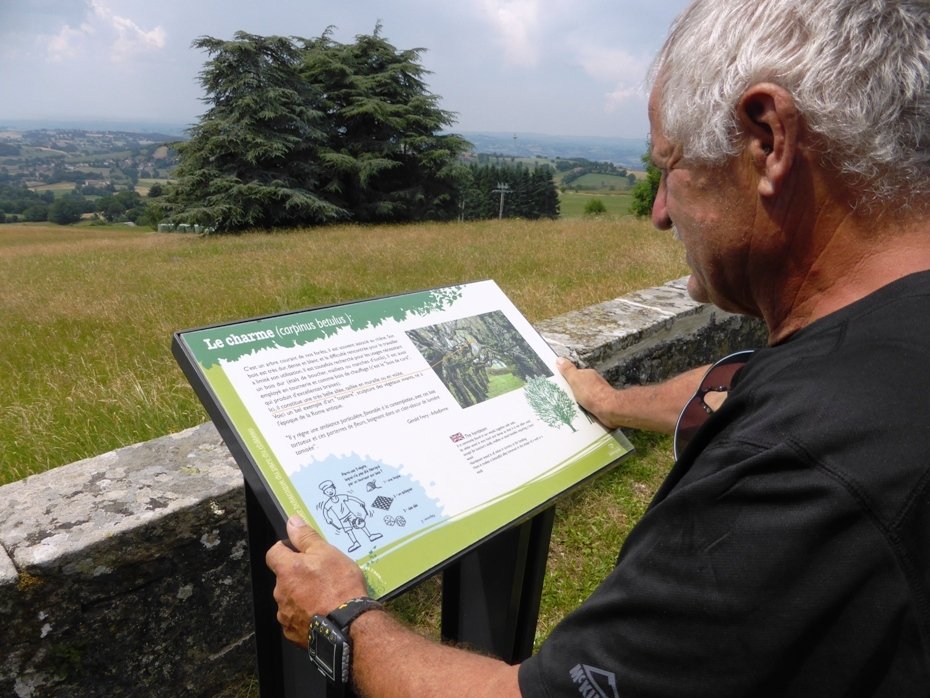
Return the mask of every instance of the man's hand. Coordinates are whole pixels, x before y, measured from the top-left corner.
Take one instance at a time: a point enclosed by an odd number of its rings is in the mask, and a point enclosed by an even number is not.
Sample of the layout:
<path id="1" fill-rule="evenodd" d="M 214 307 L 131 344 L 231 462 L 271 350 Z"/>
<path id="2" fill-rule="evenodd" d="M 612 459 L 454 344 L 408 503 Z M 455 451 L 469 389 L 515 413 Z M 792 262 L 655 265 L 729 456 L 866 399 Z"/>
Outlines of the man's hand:
<path id="1" fill-rule="evenodd" d="M 569 384 L 576 400 L 579 404 L 598 419 L 607 429 L 614 429 L 625 425 L 616 410 L 618 393 L 599 373 L 592 369 L 580 369 L 567 359 L 559 357 L 556 362 L 557 368 Z"/>
<path id="2" fill-rule="evenodd" d="M 356 563 L 336 548 L 324 541 L 317 532 L 297 516 L 292 516 L 287 523 L 288 537 L 296 552 L 280 541 L 266 552 L 266 563 L 277 577 L 274 595 L 278 608 L 277 619 L 289 641 L 306 648 L 309 625 L 313 615 L 327 615 L 345 601 L 368 594 L 362 573 Z"/>
<path id="3" fill-rule="evenodd" d="M 509 666 L 498 660 L 443 645 L 424 638 L 401 625 L 384 612 L 363 613 L 351 626 L 353 649 L 353 681 L 358 695 L 398 698 L 409 696 L 473 696 L 477 698 L 519 698 L 518 666 Z M 289 540 L 297 552 L 278 542 L 266 553 L 266 562 L 277 577 L 274 597 L 278 605 L 277 618 L 289 640 L 305 649 L 311 616 L 328 614 L 345 601 L 368 594 L 360 568 L 351 559 L 325 541 L 299 517 L 290 517 L 287 527 Z"/>
<path id="4" fill-rule="evenodd" d="M 595 371 L 591 369 L 578 369 L 567 359 L 559 357 L 556 363 L 557 367 L 570 386 L 577 402 L 592 414 L 608 429 L 627 427 L 671 434 L 674 430 L 679 413 L 698 386 L 707 366 L 693 369 L 660 384 L 644 386 L 632 386 L 617 390 Z"/>

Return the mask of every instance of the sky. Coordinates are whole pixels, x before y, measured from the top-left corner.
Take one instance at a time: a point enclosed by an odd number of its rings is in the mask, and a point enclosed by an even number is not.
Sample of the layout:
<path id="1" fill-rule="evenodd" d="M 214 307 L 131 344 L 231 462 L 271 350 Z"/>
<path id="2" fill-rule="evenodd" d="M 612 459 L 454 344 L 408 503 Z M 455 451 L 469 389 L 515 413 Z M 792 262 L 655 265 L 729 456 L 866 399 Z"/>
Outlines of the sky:
<path id="1" fill-rule="evenodd" d="M 254 34 L 316 38 L 331 26 L 334 40 L 349 44 L 358 34 L 370 34 L 380 20 L 382 36 L 400 50 L 419 48 L 430 92 L 439 96 L 441 107 L 456 114 L 455 132 L 512 132 L 584 137 L 645 138 L 648 133 L 644 79 L 674 17 L 684 9 L 688 0 L 305 0 L 0 0 L 0 125 L 22 120 L 45 121 L 137 122 L 185 127 L 197 122 L 206 109 L 198 76 L 208 56 L 190 45 L 200 35 L 229 40 L 239 30 Z"/>

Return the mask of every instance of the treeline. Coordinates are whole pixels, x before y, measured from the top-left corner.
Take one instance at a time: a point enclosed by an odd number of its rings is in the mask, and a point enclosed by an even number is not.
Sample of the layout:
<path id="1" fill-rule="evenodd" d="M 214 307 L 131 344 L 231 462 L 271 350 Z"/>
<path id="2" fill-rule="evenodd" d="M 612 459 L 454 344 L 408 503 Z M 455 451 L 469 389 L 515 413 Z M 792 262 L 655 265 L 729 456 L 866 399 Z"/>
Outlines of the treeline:
<path id="1" fill-rule="evenodd" d="M 52 192 L 46 192 L 39 194 L 21 185 L 14 184 L 0 183 L 0 221 L 8 216 L 12 218 L 16 217 L 31 220 L 25 216 L 28 210 L 29 215 L 37 215 L 36 211 L 41 207 L 46 213 L 48 205 L 54 202 L 54 196 Z M 44 216 L 39 220 L 45 220 Z"/>
<path id="2" fill-rule="evenodd" d="M 332 40 L 329 30 L 317 39 L 253 35 L 238 31 L 231 42 L 203 36 L 192 44 L 210 55 L 200 76 L 209 109 L 191 131 L 189 140 L 175 145 L 180 158 L 173 182 L 159 202 L 159 216 L 164 222 L 198 224 L 219 231 L 327 224 L 338 221 L 389 222 L 454 219 L 462 216 L 462 201 L 473 201 L 473 177 L 460 158 L 471 146 L 460 136 L 442 132 L 453 123 L 453 114 L 438 107 L 439 98 L 426 90 L 425 71 L 419 61 L 420 49 L 398 50 L 380 35 L 380 24 L 371 35 L 361 35 L 347 45 Z"/>
<path id="3" fill-rule="evenodd" d="M 62 224 L 67 224 L 79 221 L 83 213 L 93 212 L 95 208 L 94 202 L 79 195 L 70 195 L 57 199 L 50 190 L 40 194 L 22 185 L 0 183 L 0 223 L 17 222 L 21 221 L 32 222 L 50 221 Z"/>
<path id="4" fill-rule="evenodd" d="M 108 222 L 130 222 L 151 225 L 158 223 L 152 216 L 153 211 L 146 200 L 134 190 L 114 191 L 111 187 L 107 189 L 98 189 L 86 186 L 57 198 L 49 190 L 40 194 L 20 185 L 0 184 L 0 223 L 23 221 L 30 222 L 46 221 L 64 225 L 78 222 L 86 214 L 96 214 L 96 219 Z M 153 187 L 152 196 L 161 193 Z"/>
<path id="5" fill-rule="evenodd" d="M 527 168 L 523 166 L 509 167 L 490 165 L 472 165 L 469 169 L 469 175 L 462 192 L 460 217 L 466 220 L 495 218 L 500 216 L 532 219 L 557 217 L 559 213 L 559 199 L 552 169 L 548 167 Z"/>

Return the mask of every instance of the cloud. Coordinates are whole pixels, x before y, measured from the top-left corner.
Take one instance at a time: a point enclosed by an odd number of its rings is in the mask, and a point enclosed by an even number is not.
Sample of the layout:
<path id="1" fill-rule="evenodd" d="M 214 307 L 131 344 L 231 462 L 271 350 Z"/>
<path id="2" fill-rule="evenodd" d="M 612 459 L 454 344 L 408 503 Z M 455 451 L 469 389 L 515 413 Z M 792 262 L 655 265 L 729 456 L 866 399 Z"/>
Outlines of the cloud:
<path id="1" fill-rule="evenodd" d="M 45 44 L 46 56 L 50 62 L 59 62 L 76 59 L 89 53 L 98 51 L 104 47 L 111 61 L 119 63 L 136 54 L 161 50 L 166 46 L 166 34 L 161 25 L 147 31 L 142 28 L 132 19 L 115 14 L 100 0 L 88 0 L 86 4 L 85 16 L 77 29 L 65 23 L 56 35 L 39 37 Z"/>
<path id="2" fill-rule="evenodd" d="M 597 81 L 611 86 L 605 97 L 604 108 L 607 113 L 614 112 L 630 101 L 642 102 L 644 95 L 644 89 L 646 77 L 651 64 L 651 58 L 632 54 L 623 49 L 600 47 L 580 42 L 574 42 L 573 48 L 577 62 L 585 73 Z"/>
<path id="3" fill-rule="evenodd" d="M 490 25 L 503 49 L 506 60 L 518 65 L 530 67 L 535 66 L 539 60 L 540 36 L 540 0 L 481 0 L 480 7 L 483 17 Z"/>
<path id="4" fill-rule="evenodd" d="M 112 45 L 113 55 L 113 60 L 121 60 L 135 53 L 159 50 L 165 47 L 166 37 L 164 29 L 159 25 L 148 31 L 143 30 L 131 19 L 116 15 L 99 0 L 90 0 L 90 5 L 95 16 L 116 34 L 116 38 Z"/>
<path id="5" fill-rule="evenodd" d="M 47 56 L 50 61 L 55 63 L 76 58 L 82 52 L 85 39 L 94 33 L 93 27 L 87 23 L 82 23 L 77 30 L 65 24 L 57 35 L 52 36 L 48 41 L 46 48 Z"/>
<path id="6" fill-rule="evenodd" d="M 639 87 L 628 87 L 618 86 L 617 88 L 607 93 L 605 99 L 604 108 L 606 113 L 613 113 L 619 111 L 622 107 L 631 102 L 641 103 L 644 99 L 644 91 Z"/>

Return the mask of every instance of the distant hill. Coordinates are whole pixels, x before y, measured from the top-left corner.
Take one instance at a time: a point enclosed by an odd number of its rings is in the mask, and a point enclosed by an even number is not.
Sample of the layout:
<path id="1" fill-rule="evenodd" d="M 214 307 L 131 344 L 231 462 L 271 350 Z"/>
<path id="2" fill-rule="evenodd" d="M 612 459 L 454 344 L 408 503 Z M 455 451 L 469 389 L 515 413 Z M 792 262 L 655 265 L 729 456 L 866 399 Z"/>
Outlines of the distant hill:
<path id="1" fill-rule="evenodd" d="M 594 161 L 607 161 L 633 169 L 638 169 L 642 167 L 641 157 L 647 148 L 646 139 L 569 136 L 558 136 L 528 133 L 456 132 L 474 145 L 475 152 L 519 157 L 576 158 L 583 158 Z"/>
<path id="2" fill-rule="evenodd" d="M 642 168 L 641 157 L 647 148 L 645 139 L 573 136 L 565 136 L 520 132 L 456 132 L 474 145 L 474 152 L 518 157 L 581 158 L 593 161 L 609 162 L 632 169 Z M 150 139 L 165 140 L 185 140 L 189 125 L 146 122 L 93 120 L 88 119 L 32 120 L 5 119 L 0 115 L 0 131 L 73 131 L 78 130 L 116 132 L 127 134 L 146 134 Z"/>
<path id="3" fill-rule="evenodd" d="M 0 130 L 23 131 L 59 130 L 76 131 L 104 131 L 137 134 L 153 134 L 169 140 L 181 140 L 186 138 L 186 130 L 190 126 L 160 122 L 99 120 L 87 119 L 5 119 L 0 115 Z"/>

